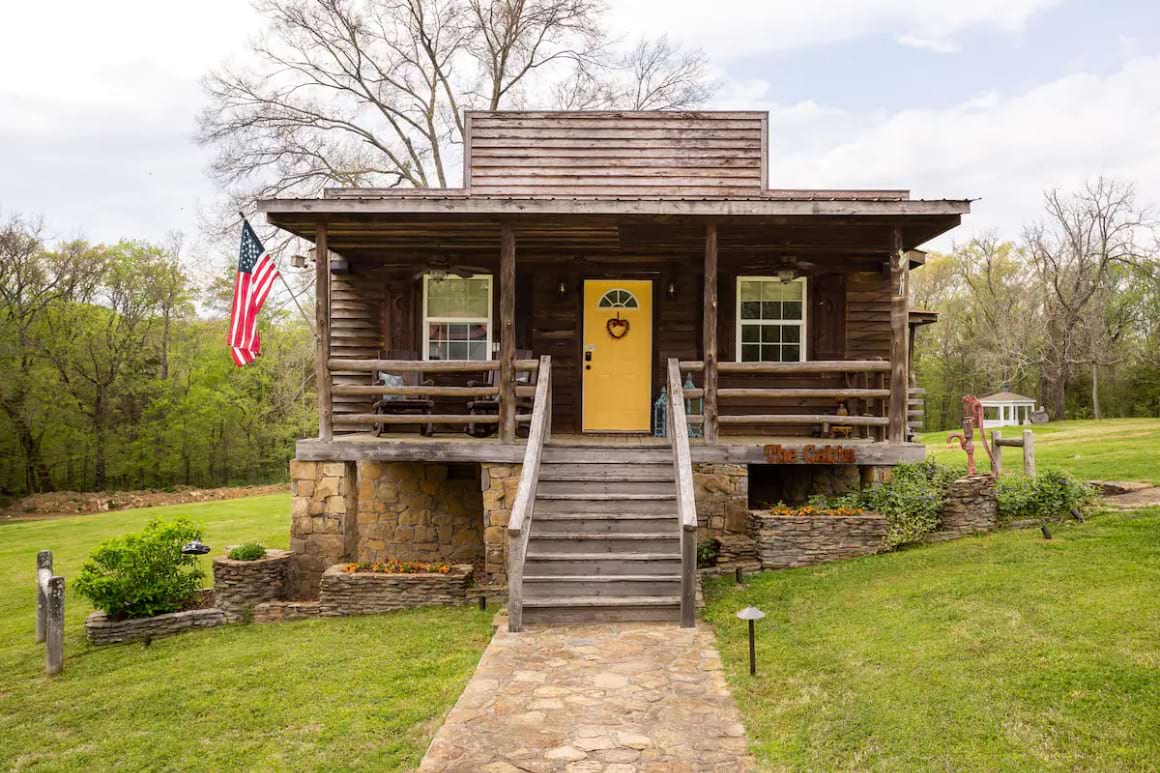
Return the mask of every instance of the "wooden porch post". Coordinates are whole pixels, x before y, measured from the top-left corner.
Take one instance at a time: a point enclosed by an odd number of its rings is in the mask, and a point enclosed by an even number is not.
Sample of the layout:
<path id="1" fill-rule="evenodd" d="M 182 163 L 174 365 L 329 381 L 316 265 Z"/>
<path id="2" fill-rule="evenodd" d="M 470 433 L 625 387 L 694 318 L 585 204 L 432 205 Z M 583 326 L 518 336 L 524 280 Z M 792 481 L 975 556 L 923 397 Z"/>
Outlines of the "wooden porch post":
<path id="1" fill-rule="evenodd" d="M 703 419 L 703 434 L 706 442 L 715 443 L 718 438 L 718 410 L 717 399 L 718 377 L 717 333 L 718 317 L 718 236 L 716 223 L 707 223 L 706 230 L 704 269 L 703 333 L 702 337 L 704 370 Z"/>
<path id="2" fill-rule="evenodd" d="M 907 435 L 909 392 L 909 322 L 908 318 L 909 268 L 909 259 L 902 249 L 902 227 L 895 225 L 892 230 L 890 263 L 891 317 L 892 332 L 891 341 L 891 369 L 888 435 L 887 440 L 892 443 L 904 443 Z"/>
<path id="3" fill-rule="evenodd" d="M 515 240 L 513 227 L 505 222 L 501 227 L 500 283 L 500 302 L 499 405 L 500 441 L 504 443 L 514 443 L 516 432 L 514 380 L 515 345 Z"/>
<path id="4" fill-rule="evenodd" d="M 325 441 L 333 440 L 333 424 L 332 381 L 328 362 L 330 353 L 330 276 L 327 225 L 321 222 L 316 224 L 315 245 L 316 269 L 316 373 L 319 404 L 319 439 Z"/>

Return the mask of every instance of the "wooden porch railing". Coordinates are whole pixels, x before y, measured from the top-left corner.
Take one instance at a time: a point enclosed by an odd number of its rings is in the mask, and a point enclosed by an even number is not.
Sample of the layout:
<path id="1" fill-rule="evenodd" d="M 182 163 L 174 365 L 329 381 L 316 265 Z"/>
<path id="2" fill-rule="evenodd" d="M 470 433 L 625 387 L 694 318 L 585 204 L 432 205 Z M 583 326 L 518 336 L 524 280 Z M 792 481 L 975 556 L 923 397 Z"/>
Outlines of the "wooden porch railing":
<path id="1" fill-rule="evenodd" d="M 473 398 L 496 396 L 499 401 L 499 415 L 435 414 L 418 416 L 414 415 L 366 414 L 351 413 L 330 417 L 334 424 L 369 426 L 418 423 L 463 425 L 474 424 L 499 424 L 501 442 L 514 442 L 514 432 L 507 436 L 504 416 L 515 411 L 518 397 L 535 393 L 536 387 L 511 387 L 506 392 L 499 386 L 389 386 L 369 383 L 365 385 L 333 385 L 329 394 L 340 396 L 373 396 L 393 395 L 438 398 Z M 467 373 L 500 372 L 500 360 L 475 361 L 471 360 L 446 360 L 442 361 L 363 359 L 331 359 L 327 361 L 328 372 L 338 371 L 376 373 Z M 513 366 L 515 372 L 534 372 L 540 364 L 535 360 L 515 360 Z M 531 415 L 517 415 L 512 423 L 531 421 Z"/>
<path id="2" fill-rule="evenodd" d="M 668 362 L 668 434 L 672 442 L 678 516 L 680 528 L 681 576 L 681 599 L 680 608 L 681 626 L 690 628 L 695 626 L 695 589 L 697 534 L 697 516 L 693 483 L 690 448 L 688 438 L 688 424 L 685 412 L 685 399 L 679 362 L 671 358 Z"/>
<path id="3" fill-rule="evenodd" d="M 892 365 L 886 360 L 836 360 L 792 363 L 748 362 L 724 362 L 717 365 L 717 373 L 776 376 L 841 375 L 852 385 L 844 387 L 766 387 L 720 388 L 716 389 L 716 400 L 704 399 L 704 405 L 728 404 L 731 399 L 746 399 L 755 401 L 797 399 L 861 400 L 867 405 L 877 405 L 872 415 L 840 415 L 811 413 L 734 413 L 723 415 L 702 414 L 687 416 L 689 424 L 705 424 L 712 422 L 722 425 L 792 425 L 839 424 L 856 427 L 866 427 L 883 435 L 891 420 L 887 414 L 891 391 L 888 380 Z M 701 373 L 706 369 L 703 361 L 683 361 L 678 363 L 679 373 Z M 707 398 L 705 389 L 685 389 L 684 396 L 690 399 Z M 706 429 L 705 436 L 710 437 L 711 433 Z"/>
<path id="4" fill-rule="evenodd" d="M 540 359 L 528 440 L 515 499 L 508 524 L 508 548 L 507 575 L 509 595 L 508 606 L 509 631 L 518 632 L 522 627 L 522 584 L 526 554 L 532 524 L 540 466 L 544 445 L 550 436 L 551 422 L 551 358 L 545 354 Z"/>

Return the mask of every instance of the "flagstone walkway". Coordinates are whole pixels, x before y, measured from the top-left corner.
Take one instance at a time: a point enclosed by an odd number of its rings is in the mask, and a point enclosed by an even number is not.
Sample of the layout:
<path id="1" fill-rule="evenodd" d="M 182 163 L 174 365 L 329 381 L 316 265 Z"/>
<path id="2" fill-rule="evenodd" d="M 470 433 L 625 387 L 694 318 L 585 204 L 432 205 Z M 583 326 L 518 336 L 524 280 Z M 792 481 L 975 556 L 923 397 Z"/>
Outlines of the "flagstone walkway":
<path id="1" fill-rule="evenodd" d="M 753 770 L 742 723 L 724 680 L 713 633 L 703 624 L 692 630 L 662 624 L 604 624 L 533 628 L 516 635 L 501 628 L 490 643 L 472 679 L 433 740 L 419 770 L 497 773 L 564 771 L 569 773 L 732 772 Z"/>

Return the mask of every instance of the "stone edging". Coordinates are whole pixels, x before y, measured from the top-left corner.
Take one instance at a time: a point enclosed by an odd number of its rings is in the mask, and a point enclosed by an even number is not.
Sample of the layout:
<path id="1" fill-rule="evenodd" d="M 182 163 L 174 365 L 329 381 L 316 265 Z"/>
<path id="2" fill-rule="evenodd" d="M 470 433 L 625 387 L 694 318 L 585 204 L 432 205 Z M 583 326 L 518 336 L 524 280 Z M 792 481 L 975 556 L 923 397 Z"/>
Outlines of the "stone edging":
<path id="1" fill-rule="evenodd" d="M 273 601 L 283 596 L 288 564 L 292 554 L 287 551 L 268 549 L 264 558 L 252 561 L 233 560 L 225 556 L 215 557 L 213 561 L 214 587 L 217 607 L 224 611 L 229 622 L 237 622 L 249 616 L 258 604 Z"/>

